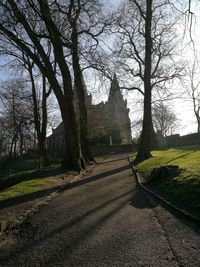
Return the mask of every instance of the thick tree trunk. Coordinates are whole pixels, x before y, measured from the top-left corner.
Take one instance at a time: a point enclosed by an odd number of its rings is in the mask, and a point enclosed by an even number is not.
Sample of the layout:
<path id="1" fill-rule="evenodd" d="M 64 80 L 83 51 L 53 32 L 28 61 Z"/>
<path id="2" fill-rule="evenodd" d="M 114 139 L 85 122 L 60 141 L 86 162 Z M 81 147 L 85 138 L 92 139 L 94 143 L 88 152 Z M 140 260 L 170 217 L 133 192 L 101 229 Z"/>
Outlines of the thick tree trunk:
<path id="1" fill-rule="evenodd" d="M 43 76 L 43 83 L 42 100 L 42 112 L 41 131 L 40 129 L 41 133 L 40 152 L 40 155 L 41 159 L 40 163 L 42 167 L 44 166 L 48 166 L 50 163 L 47 150 L 46 144 L 46 140 L 47 122 L 47 101 L 46 84 L 46 79 L 44 75 Z"/>
<path id="2" fill-rule="evenodd" d="M 53 89 L 57 99 L 60 108 L 64 129 L 64 146 L 62 166 L 66 169 L 74 169 L 79 171 L 83 168 L 85 168 L 84 160 L 83 160 L 81 152 L 78 134 L 78 130 L 76 121 L 74 108 L 73 103 L 73 98 L 71 78 L 68 70 L 67 69 L 64 76 L 63 72 L 63 90 L 65 95 L 62 94 L 61 88 L 53 76 L 48 74 L 47 76 L 50 84 Z"/>
<path id="3" fill-rule="evenodd" d="M 73 47 L 72 52 L 73 67 L 74 73 L 75 86 L 77 93 L 79 109 L 79 127 L 80 127 L 79 131 L 81 148 L 82 153 L 83 157 L 86 162 L 93 160 L 94 160 L 91 154 L 89 141 L 88 132 L 88 127 L 87 110 L 85 96 L 84 83 L 82 75 L 82 73 L 79 62 L 78 49 L 78 43 L 77 36 L 76 25 L 73 25 L 72 40 Z"/>
<path id="4" fill-rule="evenodd" d="M 84 162 L 80 154 L 80 145 L 78 137 L 78 135 L 76 139 L 75 137 L 77 134 L 77 125 L 75 122 L 75 113 L 71 112 L 70 114 L 69 110 L 65 107 L 72 108 L 74 107 L 70 107 L 66 103 L 61 106 L 61 115 L 63 120 L 64 132 L 64 144 L 65 142 L 62 164 L 64 168 L 69 169 L 73 169 L 79 171 L 83 168 L 85 168 Z"/>
<path id="5" fill-rule="evenodd" d="M 45 140 L 41 139 L 43 138 L 42 137 L 38 138 L 38 142 L 39 156 L 39 160 L 40 168 L 44 167 L 49 165 L 49 160 L 47 152 L 46 144 Z"/>
<path id="6" fill-rule="evenodd" d="M 143 124 L 141 137 L 141 141 L 139 147 L 138 153 L 136 157 L 136 162 L 140 162 L 151 157 L 151 152 L 150 154 L 151 146 L 152 124 L 151 98 L 152 97 L 151 93 L 152 89 L 151 82 L 151 70 L 152 64 L 151 60 L 152 50 L 151 26 L 152 20 L 152 0 L 146 0 L 146 9 L 145 30 L 145 60 L 144 81 L 144 103 L 143 120 Z"/>

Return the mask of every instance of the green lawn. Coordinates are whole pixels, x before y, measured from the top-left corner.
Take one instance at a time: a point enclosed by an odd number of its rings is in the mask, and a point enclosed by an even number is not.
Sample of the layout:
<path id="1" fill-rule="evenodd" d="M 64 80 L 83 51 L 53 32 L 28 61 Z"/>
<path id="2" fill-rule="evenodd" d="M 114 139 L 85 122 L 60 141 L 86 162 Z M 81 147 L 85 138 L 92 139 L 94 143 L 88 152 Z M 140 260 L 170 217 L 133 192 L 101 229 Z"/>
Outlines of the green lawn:
<path id="1" fill-rule="evenodd" d="M 161 150 L 152 152 L 153 157 L 141 163 L 137 166 L 146 178 L 148 181 L 151 172 L 153 168 L 158 167 L 162 165 L 178 165 L 182 170 L 181 174 L 174 178 L 159 179 L 156 181 L 152 182 L 155 189 L 159 191 L 163 194 L 170 200 L 176 203 L 185 208 L 193 211 L 200 214 L 200 147 L 196 146 L 191 146 L 189 147 L 182 147 L 171 149 Z M 151 181 L 149 181 L 149 185 L 151 185 Z"/>
<path id="2" fill-rule="evenodd" d="M 43 169 L 38 168 L 38 163 L 33 160 L 26 160 L 22 161 L 17 161 L 7 166 L 4 170 L 4 174 L 2 178 L 0 178 L 0 188 L 4 185 L 5 181 L 9 185 L 5 189 L 0 191 L 0 206 L 2 202 L 12 198 L 28 195 L 42 190 L 48 188 L 58 185 L 61 181 L 54 177 L 56 171 L 60 169 L 60 164 L 55 163 L 50 166 L 46 168 L 41 168 Z M 77 172 L 69 171 L 63 171 L 63 175 L 68 176 L 73 176 L 77 174 Z M 105 157 L 95 157 L 96 162 L 102 161 Z"/>
<path id="3" fill-rule="evenodd" d="M 39 168 L 37 162 L 33 160 L 25 160 L 21 161 L 17 161 L 6 165 L 4 169 L 3 175 L 0 179 L 0 206 L 2 202 L 13 198 L 27 195 L 27 196 L 33 193 L 38 192 L 44 189 L 50 188 L 59 184 L 62 182 L 61 179 L 55 178 L 53 177 L 59 173 L 63 173 L 63 175 L 74 175 L 74 172 L 70 172 L 65 171 L 60 168 L 60 163 L 53 163 L 48 167 L 43 168 Z"/>
<path id="4" fill-rule="evenodd" d="M 1 192 L 0 193 L 0 204 L 1 206 L 1 202 L 15 197 L 19 197 L 25 195 L 26 195 L 37 192 L 51 185 L 53 186 L 55 184 L 55 180 L 54 180 L 50 178 L 35 178 L 25 181 L 23 181 L 6 189 Z"/>

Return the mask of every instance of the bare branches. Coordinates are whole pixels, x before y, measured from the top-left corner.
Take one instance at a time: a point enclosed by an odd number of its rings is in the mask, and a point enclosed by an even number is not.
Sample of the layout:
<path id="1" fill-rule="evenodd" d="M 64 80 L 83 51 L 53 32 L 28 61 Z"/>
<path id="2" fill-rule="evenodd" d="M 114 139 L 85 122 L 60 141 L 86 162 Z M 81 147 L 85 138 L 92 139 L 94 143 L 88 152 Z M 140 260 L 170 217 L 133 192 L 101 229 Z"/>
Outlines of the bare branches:
<path id="1" fill-rule="evenodd" d="M 133 1 L 133 3 L 127 3 L 121 10 L 121 12 L 115 22 L 115 28 L 113 31 L 117 37 L 116 47 L 113 54 L 115 58 L 115 63 L 118 67 L 118 72 L 127 75 L 127 80 L 132 78 L 132 85 L 130 85 L 130 90 L 138 88 L 138 79 L 141 79 L 139 93 L 143 92 L 144 75 L 145 65 L 145 28 L 146 14 L 140 2 L 138 1 Z M 159 3 L 153 4 L 152 9 L 152 16 L 151 37 L 152 47 L 151 51 L 152 63 L 151 79 L 152 83 L 152 88 L 156 88 L 162 84 L 162 86 L 167 85 L 167 82 L 180 77 L 181 67 L 176 67 L 173 59 L 175 44 L 175 21 L 172 21 L 171 16 L 171 4 L 168 0 L 164 0 Z"/>
<path id="2" fill-rule="evenodd" d="M 199 72 L 199 68 L 197 64 L 197 61 L 194 61 L 191 67 L 188 65 L 186 69 L 185 68 L 186 74 L 187 75 L 183 80 L 183 86 L 185 89 L 190 101 L 192 102 L 193 110 L 194 114 L 196 118 L 197 126 L 197 130 L 199 134 L 200 132 L 200 85 Z"/>

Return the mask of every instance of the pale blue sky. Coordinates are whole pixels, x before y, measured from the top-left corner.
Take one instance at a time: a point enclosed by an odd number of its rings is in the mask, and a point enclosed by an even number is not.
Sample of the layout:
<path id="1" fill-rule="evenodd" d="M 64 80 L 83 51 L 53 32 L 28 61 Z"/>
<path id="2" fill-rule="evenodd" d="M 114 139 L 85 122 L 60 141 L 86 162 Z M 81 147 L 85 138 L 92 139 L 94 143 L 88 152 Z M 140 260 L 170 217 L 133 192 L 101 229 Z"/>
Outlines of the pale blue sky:
<path id="1" fill-rule="evenodd" d="M 195 117 L 194 117 L 192 109 L 192 105 L 188 102 L 182 101 L 181 99 L 177 99 L 179 100 L 173 101 L 172 105 L 174 106 L 174 109 L 178 115 L 178 116 L 182 122 L 183 128 L 182 126 L 181 134 L 191 133 L 192 132 L 196 131 Z M 0 82 L 4 81 L 5 80 L 12 75 L 14 76 L 14 72 L 7 69 L 1 67 L 2 63 L 2 57 L 0 57 Z M 198 32 L 199 34 L 200 23 L 200 16 L 198 16 L 199 10 L 200 9 L 195 7 L 197 23 L 196 28 L 196 35 L 194 39 L 195 39 L 197 44 L 200 43 L 198 40 L 200 40 L 200 35 L 198 34 L 198 38 L 197 35 Z M 192 47 L 188 45 L 183 52 L 184 57 L 192 58 L 193 56 Z M 107 3 L 109 2 L 111 3 L 109 4 L 115 8 L 124 0 L 104 0 L 106 4 Z M 134 100 L 134 96 L 129 96 L 130 109 L 134 109 L 130 107 Z M 200 51 L 200 47 L 198 44 L 196 48 Z M 130 111 L 132 112 L 133 116 L 135 120 L 134 114 L 133 110 Z M 104 101 L 105 99 L 105 93 L 104 95 Z"/>

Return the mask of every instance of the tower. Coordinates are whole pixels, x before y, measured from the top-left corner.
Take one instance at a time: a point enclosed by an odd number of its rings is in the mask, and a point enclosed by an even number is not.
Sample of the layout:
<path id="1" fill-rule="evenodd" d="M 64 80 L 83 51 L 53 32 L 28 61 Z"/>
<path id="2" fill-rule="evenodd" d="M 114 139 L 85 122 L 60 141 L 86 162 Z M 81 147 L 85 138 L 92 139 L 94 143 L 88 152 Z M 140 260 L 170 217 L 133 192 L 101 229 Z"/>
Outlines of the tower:
<path id="1" fill-rule="evenodd" d="M 109 116 L 111 122 L 113 122 L 119 126 L 122 133 L 123 141 L 123 143 L 131 143 L 132 139 L 131 134 L 131 125 L 129 115 L 129 110 L 127 107 L 127 100 L 124 100 L 122 92 L 121 92 L 118 80 L 116 74 L 114 74 L 111 84 L 108 100 L 106 104 L 106 109 Z"/>

